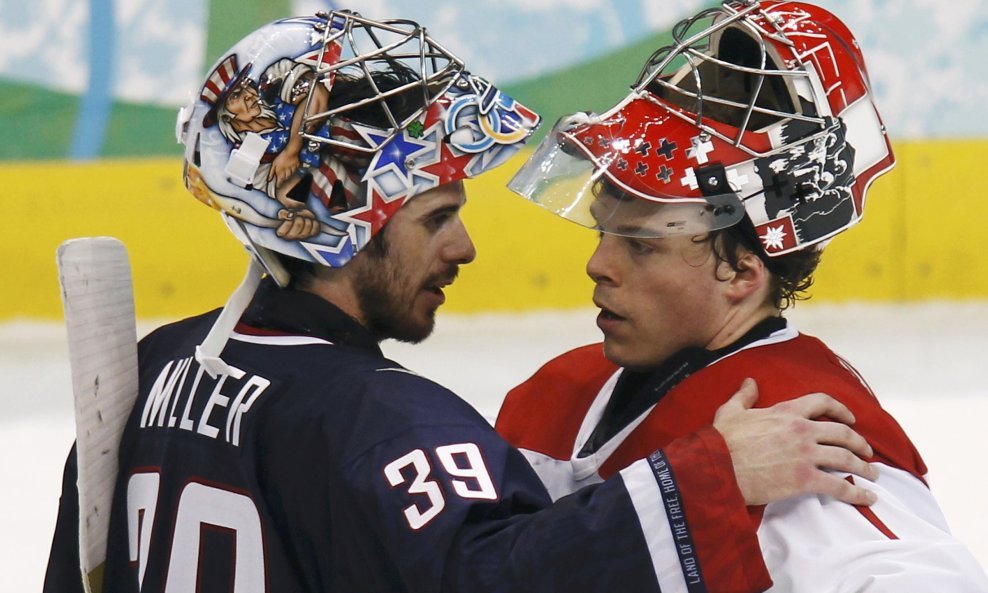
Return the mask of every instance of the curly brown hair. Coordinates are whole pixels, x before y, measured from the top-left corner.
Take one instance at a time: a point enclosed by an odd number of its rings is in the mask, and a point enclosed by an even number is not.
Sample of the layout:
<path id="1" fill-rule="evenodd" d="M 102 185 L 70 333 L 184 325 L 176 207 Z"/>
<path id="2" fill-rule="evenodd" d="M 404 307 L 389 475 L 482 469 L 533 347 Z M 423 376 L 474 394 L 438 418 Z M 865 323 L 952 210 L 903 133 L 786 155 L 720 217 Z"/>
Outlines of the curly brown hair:
<path id="1" fill-rule="evenodd" d="M 741 221 L 730 227 L 695 236 L 692 240 L 696 243 L 709 243 L 712 252 L 717 261 L 728 264 L 733 271 L 740 272 L 739 263 L 744 254 L 748 252 L 755 254 L 764 262 L 771 275 L 770 296 L 775 307 L 781 311 L 794 306 L 797 301 L 806 300 L 811 297 L 806 292 L 814 282 L 813 275 L 821 259 L 821 251 L 812 248 L 776 257 L 769 257 L 762 248 L 753 224 L 748 217 L 744 216 Z M 604 177 L 595 181 L 592 191 L 594 196 L 605 194 L 617 200 L 634 200 L 638 198 L 626 192 Z"/>
<path id="2" fill-rule="evenodd" d="M 711 232 L 694 240 L 699 243 L 708 242 L 717 261 L 728 264 L 734 272 L 739 272 L 739 260 L 747 252 L 753 253 L 764 262 L 771 275 L 770 296 L 775 307 L 780 310 L 785 310 L 795 305 L 797 301 L 806 300 L 811 297 L 806 291 L 811 287 L 814 281 L 813 275 L 821 259 L 821 251 L 812 248 L 776 257 L 769 257 L 761 247 L 754 227 L 746 216 L 741 222 L 731 227 Z"/>

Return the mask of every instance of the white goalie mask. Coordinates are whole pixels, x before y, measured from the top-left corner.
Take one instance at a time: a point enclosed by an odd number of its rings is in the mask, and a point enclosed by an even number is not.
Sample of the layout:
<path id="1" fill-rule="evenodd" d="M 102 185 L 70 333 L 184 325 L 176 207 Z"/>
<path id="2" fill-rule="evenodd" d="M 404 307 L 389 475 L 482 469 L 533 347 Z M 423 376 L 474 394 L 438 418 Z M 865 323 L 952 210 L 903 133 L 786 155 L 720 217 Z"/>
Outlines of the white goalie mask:
<path id="1" fill-rule="evenodd" d="M 316 16 L 278 20 L 250 34 L 223 55 L 203 82 L 194 101 L 179 114 L 178 134 L 185 147 L 185 179 L 188 189 L 201 201 L 222 212 L 231 230 L 283 284 L 286 280 L 269 252 L 332 267 L 344 266 L 407 200 L 434 187 L 477 175 L 501 164 L 517 151 L 539 123 L 539 116 L 469 71 L 459 59 L 432 39 L 420 25 L 406 20 L 374 21 L 345 10 Z"/>

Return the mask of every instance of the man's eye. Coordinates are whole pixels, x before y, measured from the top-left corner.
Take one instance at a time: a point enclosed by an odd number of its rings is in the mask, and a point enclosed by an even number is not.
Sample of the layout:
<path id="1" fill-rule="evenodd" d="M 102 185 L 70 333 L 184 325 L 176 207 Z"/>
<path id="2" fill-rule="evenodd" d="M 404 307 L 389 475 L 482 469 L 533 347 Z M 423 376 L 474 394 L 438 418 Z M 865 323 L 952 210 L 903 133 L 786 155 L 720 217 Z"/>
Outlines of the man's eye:
<path id="1" fill-rule="evenodd" d="M 453 215 L 449 212 L 441 212 L 427 218 L 424 225 L 429 229 L 434 231 L 439 229 L 450 220 Z"/>
<path id="2" fill-rule="evenodd" d="M 628 239 L 628 244 L 630 251 L 636 254 L 647 254 L 653 252 L 654 250 L 653 246 L 643 241 L 635 239 Z"/>

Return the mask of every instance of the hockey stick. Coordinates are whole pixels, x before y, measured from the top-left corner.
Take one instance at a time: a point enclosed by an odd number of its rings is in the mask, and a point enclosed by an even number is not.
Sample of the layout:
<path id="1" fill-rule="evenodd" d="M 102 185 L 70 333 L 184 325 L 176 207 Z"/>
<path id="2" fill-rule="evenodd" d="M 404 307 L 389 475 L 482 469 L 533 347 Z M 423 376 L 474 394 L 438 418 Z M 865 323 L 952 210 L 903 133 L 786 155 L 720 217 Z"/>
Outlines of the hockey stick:
<path id="1" fill-rule="evenodd" d="M 68 340 L 75 407 L 78 475 L 80 568 L 86 593 L 101 593 L 111 504 L 118 470 L 117 452 L 121 435 L 137 395 L 138 387 L 136 332 L 130 268 L 126 251 L 121 241 L 107 236 L 68 240 L 57 249 L 57 261 Z"/>

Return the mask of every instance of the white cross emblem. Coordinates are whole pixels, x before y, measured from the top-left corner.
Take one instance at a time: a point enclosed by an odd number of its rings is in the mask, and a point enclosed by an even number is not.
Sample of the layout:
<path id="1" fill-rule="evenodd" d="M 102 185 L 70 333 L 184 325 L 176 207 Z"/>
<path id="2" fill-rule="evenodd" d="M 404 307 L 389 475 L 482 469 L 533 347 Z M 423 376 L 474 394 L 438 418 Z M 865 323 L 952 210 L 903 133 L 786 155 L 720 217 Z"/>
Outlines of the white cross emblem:
<path id="1" fill-rule="evenodd" d="M 727 176 L 728 182 L 732 190 L 736 192 L 741 190 L 748 182 L 748 176 L 740 173 L 735 169 L 731 169 L 727 171 Z"/>
<path id="2" fill-rule="evenodd" d="M 691 189 L 695 190 L 699 187 L 698 183 L 694 169 L 691 167 L 686 170 L 686 174 L 680 181 L 682 186 L 687 186 Z"/>
<path id="3" fill-rule="evenodd" d="M 702 140 L 702 136 L 696 136 L 691 139 L 692 146 L 688 149 L 687 154 L 689 158 L 694 158 L 700 164 L 704 164 L 708 162 L 707 154 L 713 151 L 714 147 L 712 143 L 708 140 Z"/>

